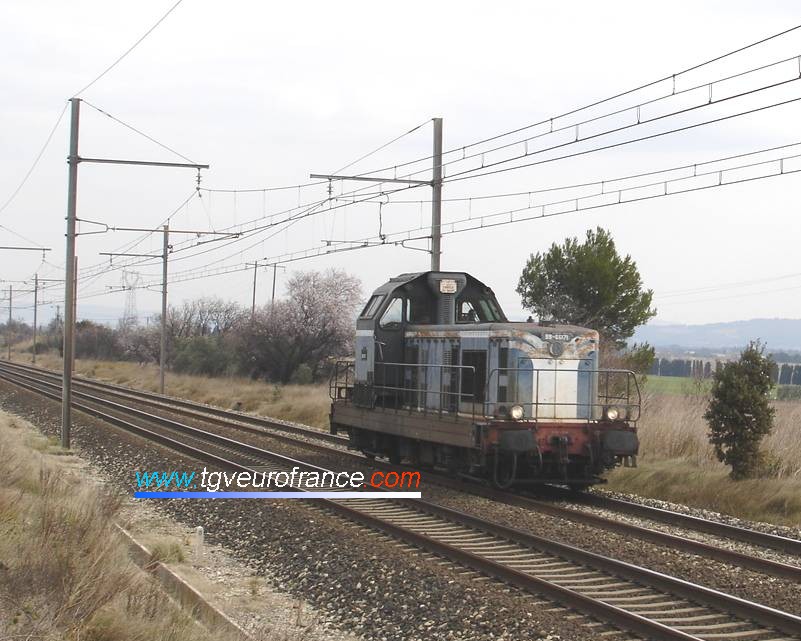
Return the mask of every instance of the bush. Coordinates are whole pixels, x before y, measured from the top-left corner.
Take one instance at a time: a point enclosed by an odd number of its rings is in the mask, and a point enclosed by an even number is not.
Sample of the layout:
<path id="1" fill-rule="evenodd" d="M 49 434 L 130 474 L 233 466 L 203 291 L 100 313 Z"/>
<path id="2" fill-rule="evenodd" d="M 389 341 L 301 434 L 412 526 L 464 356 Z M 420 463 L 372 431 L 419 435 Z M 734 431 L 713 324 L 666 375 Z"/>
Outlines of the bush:
<path id="1" fill-rule="evenodd" d="M 233 360 L 232 352 L 220 337 L 212 336 L 200 336 L 181 340 L 176 347 L 176 353 L 173 366 L 175 371 L 183 373 L 217 376 L 228 372 L 232 366 Z"/>
<path id="2" fill-rule="evenodd" d="M 308 364 L 302 363 L 297 368 L 291 378 L 291 382 L 295 384 L 311 384 L 313 381 L 313 373 L 311 368 Z"/>
<path id="3" fill-rule="evenodd" d="M 89 358 L 105 360 L 116 360 L 121 358 L 123 353 L 122 347 L 115 332 L 109 327 L 89 321 L 81 321 L 76 324 L 75 341 L 75 358 Z"/>
<path id="4" fill-rule="evenodd" d="M 775 409 L 770 406 L 770 393 L 773 387 L 771 372 L 775 364 L 770 357 L 764 355 L 764 347 L 758 342 L 752 342 L 742 353 L 738 361 L 727 363 L 715 373 L 712 386 L 710 403 L 704 416 L 710 428 L 709 440 L 713 445 L 718 459 L 731 467 L 731 477 L 736 480 L 755 477 L 759 467 L 760 441 L 772 430 Z"/>

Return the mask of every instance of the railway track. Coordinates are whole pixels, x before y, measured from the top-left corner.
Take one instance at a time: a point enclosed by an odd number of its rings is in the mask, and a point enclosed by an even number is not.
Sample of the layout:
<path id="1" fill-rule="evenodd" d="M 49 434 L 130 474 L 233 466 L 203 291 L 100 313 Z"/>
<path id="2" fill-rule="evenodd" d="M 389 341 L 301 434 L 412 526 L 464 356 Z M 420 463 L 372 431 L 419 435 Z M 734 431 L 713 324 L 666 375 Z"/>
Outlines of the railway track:
<path id="1" fill-rule="evenodd" d="M 801 617 L 786 613 L 676 578 L 504 526 L 422 500 L 341 499 L 321 501 L 322 506 L 340 516 L 528 592 L 541 595 L 616 627 L 647 639 L 670 640 L 700 640 L 778 641 L 801 640 Z M 316 466 L 86 392 L 76 390 L 74 408 L 199 460 L 230 469 L 253 472 L 297 466 L 302 469 L 323 471 Z M 15 385 L 59 401 L 61 385 L 2 364 L 0 376 Z"/>
<path id="2" fill-rule="evenodd" d="M 459 491 L 480 496 L 487 499 L 535 511 L 589 526 L 615 532 L 657 544 L 781 578 L 801 582 L 801 567 L 751 554 L 607 517 L 535 498 L 528 494 L 499 490 L 428 471 L 424 480 Z M 274 438 L 290 444 L 353 460 L 365 465 L 367 461 L 362 455 L 314 443 L 320 441 L 341 447 L 347 446 L 347 439 L 293 423 L 230 411 L 185 400 L 78 377 L 74 380 L 77 389 L 89 390 L 193 419 Z M 672 526 L 705 533 L 762 548 L 774 549 L 801 557 L 801 541 L 676 512 L 596 495 L 578 495 L 553 487 L 548 490 L 557 497 L 668 524 Z M 0 371 L 12 372 L 28 381 L 49 381 L 55 390 L 59 388 L 61 377 L 50 371 L 23 364 L 1 362 Z M 370 465 L 384 469 L 398 468 L 379 461 L 369 461 Z"/>

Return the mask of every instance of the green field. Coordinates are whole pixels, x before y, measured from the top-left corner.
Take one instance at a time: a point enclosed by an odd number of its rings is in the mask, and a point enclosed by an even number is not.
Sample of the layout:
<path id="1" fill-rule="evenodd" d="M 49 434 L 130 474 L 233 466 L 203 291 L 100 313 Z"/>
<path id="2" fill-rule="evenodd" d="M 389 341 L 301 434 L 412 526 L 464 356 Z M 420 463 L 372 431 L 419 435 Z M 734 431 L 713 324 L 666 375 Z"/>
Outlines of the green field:
<path id="1" fill-rule="evenodd" d="M 663 376 L 651 376 L 647 377 L 644 390 L 655 394 L 665 395 L 700 396 L 705 394 L 709 391 L 711 384 L 711 380 L 697 380 L 691 377 Z"/>
<path id="2" fill-rule="evenodd" d="M 704 396 L 711 390 L 712 379 L 699 380 L 689 377 L 665 376 L 658 376 L 648 375 L 642 391 L 660 395 L 697 396 Z M 780 385 L 775 387 L 770 398 L 784 400 L 801 400 L 801 386 Z M 776 396 L 780 390 L 784 390 L 784 394 Z"/>

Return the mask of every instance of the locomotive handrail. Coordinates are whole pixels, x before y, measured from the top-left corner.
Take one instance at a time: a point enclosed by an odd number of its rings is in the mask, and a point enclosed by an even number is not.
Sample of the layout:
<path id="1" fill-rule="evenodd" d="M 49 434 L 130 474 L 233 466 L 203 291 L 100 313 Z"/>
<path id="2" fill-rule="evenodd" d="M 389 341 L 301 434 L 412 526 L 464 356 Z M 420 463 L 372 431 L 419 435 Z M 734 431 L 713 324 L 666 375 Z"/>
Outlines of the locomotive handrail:
<path id="1" fill-rule="evenodd" d="M 495 368 L 491 370 L 487 378 L 483 407 L 485 416 L 490 416 L 489 405 L 518 405 L 531 407 L 529 418 L 538 418 L 540 413 L 536 410 L 541 406 L 554 408 L 565 407 L 587 408 L 589 414 L 586 420 L 593 420 L 593 411 L 598 408 L 602 410 L 610 406 L 622 407 L 626 409 L 627 420 L 639 421 L 641 406 L 641 394 L 636 375 L 632 370 L 613 368 L 599 368 L 576 370 L 553 367 L 547 368 Z M 550 373 L 580 373 L 605 375 L 604 393 L 590 385 L 587 390 L 588 402 L 545 402 L 539 400 L 540 376 L 541 372 Z M 532 396 L 533 400 L 529 402 L 522 402 L 510 399 L 489 401 L 491 385 L 494 374 L 500 379 L 501 373 L 522 372 L 526 374 L 536 375 L 536 383 Z M 609 377 L 616 374 L 625 375 L 626 379 L 626 388 L 625 393 L 618 396 L 610 394 Z M 632 402 L 632 393 L 636 391 L 636 402 Z M 596 396 L 596 401 L 592 401 L 592 395 Z M 636 415 L 630 416 L 635 408 Z M 633 381 L 634 390 L 630 389 Z M 557 383 L 554 382 L 554 391 Z"/>
<path id="2" fill-rule="evenodd" d="M 641 408 L 641 392 L 636 375 L 632 370 L 612 368 L 599 368 L 576 370 L 553 367 L 542 368 L 495 368 L 490 370 L 483 392 L 484 401 L 478 401 L 476 393 L 469 393 L 461 391 L 463 370 L 470 371 L 475 377 L 476 367 L 469 365 L 384 362 L 375 362 L 376 373 L 383 369 L 382 381 L 365 384 L 364 388 L 369 396 L 369 405 L 384 410 L 433 412 L 439 415 L 459 415 L 460 402 L 470 403 L 469 412 L 475 420 L 479 408 L 483 417 L 490 417 L 497 414 L 491 407 L 520 405 L 529 410 L 526 414 L 530 418 L 561 418 L 540 416 L 539 408 L 554 408 L 565 407 L 586 408 L 587 412 L 586 420 L 595 420 L 604 409 L 613 406 L 624 409 L 628 420 L 635 421 L 639 420 Z M 591 383 L 586 389 L 586 401 L 540 401 L 540 374 L 561 373 L 597 375 L 604 383 L 601 390 Z M 533 401 L 520 401 L 517 397 L 491 401 L 490 390 L 496 378 L 502 374 L 521 373 L 533 375 L 535 384 L 532 393 Z M 356 363 L 349 360 L 337 362 L 329 384 L 329 394 L 333 401 L 351 401 L 355 382 L 351 378 Z M 451 389 L 443 390 L 445 376 L 439 376 L 439 389 L 430 389 L 428 371 L 456 371 L 456 381 L 449 381 Z M 407 368 L 424 372 L 424 380 L 408 386 L 404 384 L 402 377 Z M 625 389 L 621 389 L 619 395 L 613 391 L 614 381 L 610 382 L 612 376 L 625 376 Z M 426 399 L 427 394 L 435 395 L 440 399 L 436 409 L 430 407 Z M 396 371 L 395 381 L 390 381 L 386 373 Z M 457 398 L 452 408 L 444 400 Z M 403 395 L 416 395 L 414 401 Z M 344 381 L 340 378 L 344 372 Z"/>
<path id="3" fill-rule="evenodd" d="M 372 382 L 365 386 L 370 390 L 372 396 L 371 405 L 375 405 L 377 396 L 376 391 L 392 392 L 396 400 L 403 394 L 430 394 L 437 395 L 440 400 L 436 413 L 440 415 L 444 413 L 458 414 L 460 401 L 465 398 L 471 405 L 471 415 L 475 419 L 477 399 L 475 394 L 461 391 L 461 378 L 462 370 L 470 371 L 475 375 L 476 370 L 474 366 L 459 365 L 408 363 L 384 362 L 375 362 L 376 368 L 403 368 L 416 368 L 425 371 L 425 376 L 422 387 L 412 387 L 383 384 Z M 329 397 L 334 401 L 350 401 L 353 387 L 356 383 L 350 381 L 350 373 L 355 371 L 355 362 L 348 360 L 340 360 L 335 363 L 335 367 L 329 381 Z M 442 370 L 457 370 L 459 375 L 456 382 L 456 391 L 449 391 L 443 390 L 443 376 L 439 380 L 440 390 L 428 389 L 428 371 L 433 369 Z M 442 397 L 457 397 L 456 409 L 452 412 L 443 406 Z M 422 409 L 424 414 L 434 410 L 424 401 L 421 406 L 418 402 L 416 409 Z M 393 409 L 402 409 L 413 410 L 412 404 L 401 402 L 400 407 L 396 405 Z M 380 409 L 387 409 L 385 399 L 382 395 Z M 344 371 L 344 381 L 340 377 Z"/>
<path id="4" fill-rule="evenodd" d="M 386 362 L 377 361 L 375 365 L 376 373 L 379 367 L 385 368 L 390 367 L 400 368 L 401 373 L 405 368 L 417 368 L 423 371 L 425 376 L 422 388 L 401 387 L 372 383 L 371 388 L 374 390 L 407 393 L 420 393 L 424 395 L 433 394 L 440 398 L 436 412 L 440 417 L 443 413 L 459 415 L 459 403 L 462 397 L 468 397 L 471 405 L 471 414 L 474 419 L 476 415 L 476 399 L 475 394 L 461 393 L 462 370 L 469 370 L 475 375 L 475 366 L 439 364 Z M 428 389 L 428 372 L 435 369 L 440 370 L 457 370 L 456 391 L 443 391 L 443 377 L 440 373 L 439 382 L 439 390 Z M 452 412 L 444 407 L 443 397 L 456 397 L 456 407 Z M 424 400 L 421 407 L 418 402 L 416 409 L 421 410 L 426 415 L 429 410 L 428 403 Z M 401 403 L 401 407 L 412 412 L 412 403 Z M 383 396 L 381 409 L 387 409 Z M 396 405 L 394 409 L 400 409 Z"/>
<path id="5" fill-rule="evenodd" d="M 353 371 L 355 380 L 355 362 L 350 359 L 340 359 L 335 362 L 333 370 L 329 379 L 329 398 L 333 401 L 342 400 L 346 400 L 354 383 L 350 381 L 349 373 Z M 341 381 L 340 376 L 341 370 L 344 370 L 345 380 Z M 340 396 L 340 390 L 344 390 L 344 396 Z"/>

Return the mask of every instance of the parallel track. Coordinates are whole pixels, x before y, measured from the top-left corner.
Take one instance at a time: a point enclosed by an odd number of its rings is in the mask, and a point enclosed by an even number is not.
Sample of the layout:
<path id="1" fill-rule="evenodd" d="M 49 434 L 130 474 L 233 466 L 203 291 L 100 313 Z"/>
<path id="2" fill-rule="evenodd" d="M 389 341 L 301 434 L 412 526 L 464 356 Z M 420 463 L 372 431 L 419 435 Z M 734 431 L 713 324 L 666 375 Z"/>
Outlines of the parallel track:
<path id="1" fill-rule="evenodd" d="M 433 472 L 426 471 L 426 481 L 503 503 L 525 508 L 583 524 L 631 536 L 658 544 L 782 578 L 801 582 L 801 567 L 775 561 L 746 553 L 610 518 L 537 499 L 528 494 L 498 490 Z M 320 441 L 346 447 L 347 438 L 332 435 L 310 427 L 218 408 L 190 401 L 83 378 L 75 376 L 76 387 L 170 412 L 178 415 L 251 433 L 268 436 L 290 444 L 353 460 L 363 464 L 368 462 L 360 455 L 313 442 Z M 549 491 L 562 498 L 665 523 L 688 530 L 708 533 L 719 537 L 801 556 L 801 541 L 794 539 L 635 503 L 590 494 L 580 495 L 553 487 Z M 18 363 L 0 362 L 0 368 L 34 380 L 46 380 L 59 385 L 62 377 L 50 371 Z M 371 461 L 370 465 L 384 469 L 397 468 L 378 461 Z"/>
<path id="2" fill-rule="evenodd" d="M 682 580 L 493 523 L 421 500 L 403 501 L 355 499 L 322 501 L 326 508 L 350 520 L 385 533 L 464 566 L 533 593 L 540 594 L 647 639 L 690 640 L 738 639 L 742 641 L 772 641 L 801 640 L 801 618 Z M 294 466 L 321 471 L 318 467 L 84 392 L 76 392 L 75 408 L 110 423 L 188 455 L 227 468 L 254 472 Z M 13 384 L 60 401 L 59 384 L 31 378 L 10 367 L 0 367 L 0 376 Z"/>

